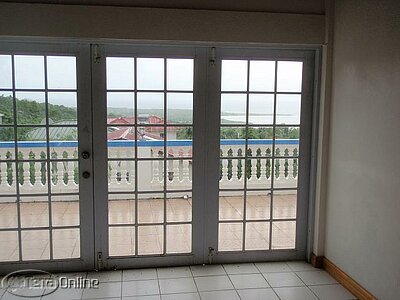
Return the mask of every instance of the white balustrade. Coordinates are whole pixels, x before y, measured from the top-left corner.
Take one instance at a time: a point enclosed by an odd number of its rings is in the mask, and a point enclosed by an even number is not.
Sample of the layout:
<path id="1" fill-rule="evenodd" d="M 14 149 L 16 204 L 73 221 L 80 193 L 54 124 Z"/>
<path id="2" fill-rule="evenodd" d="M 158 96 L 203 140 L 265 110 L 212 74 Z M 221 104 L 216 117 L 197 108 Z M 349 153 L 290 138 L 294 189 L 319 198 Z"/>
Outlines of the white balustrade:
<path id="1" fill-rule="evenodd" d="M 47 193 L 48 177 L 47 167 L 50 167 L 51 193 L 76 193 L 80 190 L 76 180 L 78 169 L 77 154 L 77 147 L 59 147 L 51 147 L 50 151 L 52 160 L 49 165 L 46 160 L 47 154 L 45 147 L 19 147 L 19 159 L 28 160 L 19 162 L 19 178 L 23 180 L 20 184 L 20 190 L 24 193 Z M 249 144 L 247 149 L 251 149 L 251 164 L 248 165 L 251 175 L 247 180 L 247 186 L 253 188 L 270 188 L 273 177 L 275 188 L 285 187 L 286 188 L 297 187 L 298 159 L 290 157 L 298 154 L 298 142 L 286 142 L 282 141 L 274 147 L 281 157 L 288 153 L 288 157 L 275 159 L 275 170 L 272 169 L 273 165 L 272 158 L 265 157 L 272 154 L 272 142 L 267 143 Z M 133 192 L 135 188 L 135 161 L 123 158 L 133 158 L 134 149 L 131 145 L 126 147 L 110 145 L 109 150 L 109 157 L 120 159 L 108 161 L 108 180 L 109 190 L 115 192 Z M 192 188 L 192 173 L 191 146 L 168 146 L 168 154 L 174 158 L 167 160 L 166 180 L 168 188 L 172 190 L 186 190 Z M 245 145 L 230 145 L 226 141 L 221 147 L 222 156 L 220 186 L 221 188 L 240 189 L 244 187 L 245 169 Z M 156 160 L 140 160 L 138 167 L 138 185 L 141 191 L 162 191 L 164 187 L 164 163 L 162 159 Z M 0 164 L 0 194 L 15 194 L 16 177 L 16 165 L 14 161 L 7 162 L 3 160 Z M 164 146 L 138 146 L 138 158 L 162 158 L 164 150 Z M 3 148 L 0 153 L 14 153 L 14 148 Z M 276 169 L 278 166 L 279 161 L 279 173 Z M 1 159 L 6 159 L 5 154 Z M 266 166 L 269 160 L 269 167 Z"/>

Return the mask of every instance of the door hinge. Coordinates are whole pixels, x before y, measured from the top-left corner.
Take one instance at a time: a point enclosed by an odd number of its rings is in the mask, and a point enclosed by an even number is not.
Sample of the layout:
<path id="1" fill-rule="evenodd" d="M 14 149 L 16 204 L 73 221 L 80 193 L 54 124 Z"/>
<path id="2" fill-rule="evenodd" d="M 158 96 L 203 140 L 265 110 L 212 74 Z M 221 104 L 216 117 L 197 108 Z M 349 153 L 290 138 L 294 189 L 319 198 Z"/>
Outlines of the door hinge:
<path id="1" fill-rule="evenodd" d="M 212 247 L 208 247 L 208 264 L 212 264 L 212 261 L 213 257 L 216 253 L 214 248 Z"/>
<path id="2" fill-rule="evenodd" d="M 95 64 L 99 64 L 100 62 L 101 57 L 99 53 L 99 45 L 95 44 L 94 47 L 94 52 L 93 50 L 94 56 L 94 62 Z"/>
<path id="3" fill-rule="evenodd" d="M 211 66 L 215 66 L 216 62 L 216 49 L 217 48 L 213 47 L 212 46 L 209 60 Z"/>
<path id="4" fill-rule="evenodd" d="M 102 252 L 98 252 L 97 255 L 97 270 L 102 270 L 104 267 L 103 259 L 103 255 Z"/>

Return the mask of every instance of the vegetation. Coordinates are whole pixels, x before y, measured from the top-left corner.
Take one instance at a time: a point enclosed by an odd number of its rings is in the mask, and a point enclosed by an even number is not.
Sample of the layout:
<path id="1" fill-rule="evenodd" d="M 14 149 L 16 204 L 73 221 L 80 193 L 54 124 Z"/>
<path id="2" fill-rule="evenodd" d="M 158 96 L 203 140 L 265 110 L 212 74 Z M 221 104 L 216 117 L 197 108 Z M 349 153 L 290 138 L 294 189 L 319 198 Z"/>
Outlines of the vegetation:
<path id="1" fill-rule="evenodd" d="M 18 124 L 34 125 L 41 124 L 45 118 L 45 103 L 38 103 L 38 102 L 25 99 L 16 99 L 17 119 Z M 59 105 L 48 104 L 48 113 L 49 117 L 54 123 L 62 120 L 76 120 L 77 114 L 76 109 Z M 9 96 L 0 95 L 0 114 L 2 114 L 2 124 L 14 124 L 13 105 L 13 97 Z M 13 140 L 13 128 L 2 128 L 0 131 L 0 141 L 8 141 Z M 32 128 L 19 128 L 18 133 L 18 139 L 25 140 Z"/>

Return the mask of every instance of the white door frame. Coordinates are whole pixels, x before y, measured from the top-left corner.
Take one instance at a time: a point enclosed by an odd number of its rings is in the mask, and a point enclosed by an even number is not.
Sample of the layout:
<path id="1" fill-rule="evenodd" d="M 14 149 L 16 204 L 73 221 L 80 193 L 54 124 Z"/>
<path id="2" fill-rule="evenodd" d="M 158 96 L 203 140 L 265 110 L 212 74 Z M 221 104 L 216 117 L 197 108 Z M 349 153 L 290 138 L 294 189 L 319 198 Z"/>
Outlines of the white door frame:
<path id="1" fill-rule="evenodd" d="M 209 57 L 215 56 L 215 65 L 210 67 L 209 78 L 209 93 L 206 110 L 207 119 L 206 126 L 210 147 L 207 148 L 206 161 L 207 176 L 206 181 L 206 194 L 205 199 L 207 199 L 205 213 L 205 239 L 204 249 L 205 255 L 210 254 L 208 249 L 214 249 L 211 260 L 216 263 L 280 260 L 287 260 L 306 259 L 308 227 L 308 214 L 309 196 L 311 151 L 312 119 L 314 95 L 314 74 L 315 50 L 284 50 L 255 47 L 251 48 L 233 47 L 217 47 L 214 53 L 209 52 Z M 303 61 L 303 75 L 301 107 L 301 133 L 299 149 L 299 163 L 298 198 L 297 209 L 296 248 L 292 250 L 265 250 L 218 252 L 218 233 L 219 189 L 219 168 L 214 167 L 219 165 L 220 123 L 221 75 L 221 59 L 248 59 L 271 60 L 284 60 Z"/>

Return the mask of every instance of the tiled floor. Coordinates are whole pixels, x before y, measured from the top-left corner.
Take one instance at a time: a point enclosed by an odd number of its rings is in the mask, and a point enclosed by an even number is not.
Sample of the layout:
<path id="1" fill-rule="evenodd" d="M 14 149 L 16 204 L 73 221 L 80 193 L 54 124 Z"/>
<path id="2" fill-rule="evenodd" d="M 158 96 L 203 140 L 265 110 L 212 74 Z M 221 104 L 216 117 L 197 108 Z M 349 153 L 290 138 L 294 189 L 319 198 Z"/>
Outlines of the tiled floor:
<path id="1" fill-rule="evenodd" d="M 274 195 L 273 207 L 271 211 L 271 197 L 265 193 L 248 195 L 246 203 L 246 216 L 244 216 L 244 198 L 237 196 L 220 196 L 219 217 L 221 221 L 228 221 L 229 223 L 221 223 L 219 229 L 219 247 L 220 251 L 242 250 L 243 240 L 243 228 L 241 220 L 245 217 L 248 222 L 246 226 L 246 233 L 245 250 L 262 250 L 269 249 L 270 242 L 269 237 L 269 222 L 258 222 L 262 219 L 269 219 L 272 210 L 273 219 L 290 218 L 296 218 L 296 195 Z M 23 260 L 49 259 L 50 255 L 49 230 L 49 205 L 45 202 L 35 202 L 27 201 L 20 204 L 21 226 L 25 228 L 40 227 L 44 230 L 24 230 L 22 236 L 22 252 Z M 135 254 L 135 200 L 116 199 L 109 202 L 109 223 L 116 226 L 109 229 L 110 239 L 110 255 L 115 256 Z M 138 224 L 159 223 L 160 225 L 139 227 L 138 234 L 138 254 L 158 254 L 163 252 L 164 232 L 162 225 L 164 221 L 164 199 L 151 198 L 138 200 Z M 18 260 L 18 234 L 11 228 L 16 228 L 18 223 L 16 203 L 0 203 L 0 228 L 10 228 L 7 232 L 0 232 L 0 261 L 13 261 Z M 54 258 L 74 258 L 80 256 L 79 228 L 65 230 L 55 229 L 52 233 Z M 52 213 L 52 226 L 79 226 L 79 201 L 52 201 L 51 209 Z M 184 225 L 167 225 L 167 253 L 187 253 L 191 251 L 191 224 Z M 286 222 L 274 221 L 272 225 L 272 249 L 294 248 L 296 224 L 290 221 Z M 167 222 L 192 222 L 192 199 L 172 198 L 166 201 L 166 216 Z"/>
<path id="2" fill-rule="evenodd" d="M 255 263 L 197 266 L 183 267 L 142 269 L 130 270 L 71 274 L 70 277 L 82 276 L 88 278 L 98 278 L 100 283 L 99 289 L 74 289 L 70 290 L 60 289 L 50 295 L 42 296 L 42 300 L 60 299 L 64 300 L 75 299 L 98 299 L 115 300 L 119 299 L 130 300 L 138 299 L 149 300 L 197 300 L 201 299 L 222 300 L 240 299 L 245 300 L 334 300 L 357 299 L 325 272 L 314 268 L 305 262 L 275 262 L 273 263 Z M 3 295 L 0 300 L 15 299 L 24 299 L 0 290 Z"/>

